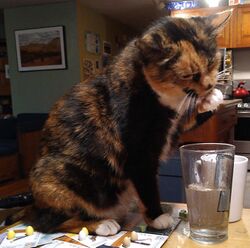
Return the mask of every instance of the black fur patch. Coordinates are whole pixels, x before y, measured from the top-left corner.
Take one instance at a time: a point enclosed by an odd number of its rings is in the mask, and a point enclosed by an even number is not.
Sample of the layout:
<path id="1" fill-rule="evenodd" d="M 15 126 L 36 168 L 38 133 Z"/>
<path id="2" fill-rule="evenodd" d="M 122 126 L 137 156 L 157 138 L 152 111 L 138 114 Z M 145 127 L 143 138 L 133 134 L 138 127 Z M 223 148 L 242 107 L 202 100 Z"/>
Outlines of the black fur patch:
<path id="1" fill-rule="evenodd" d="M 211 34 L 211 29 L 213 28 L 209 26 L 205 31 L 208 35 L 208 39 L 204 41 L 199 39 L 199 36 L 196 31 L 194 27 L 189 24 L 184 20 L 181 21 L 182 25 L 181 26 L 176 23 L 172 20 L 170 19 L 168 20 L 167 20 L 164 26 L 166 30 L 168 36 L 174 43 L 178 43 L 179 41 L 184 40 L 189 41 L 195 48 L 198 53 L 204 53 L 207 57 L 212 59 L 214 56 L 216 52 L 216 44 L 215 39 L 216 37 Z M 206 27 L 202 18 L 194 17 L 197 18 L 198 23 L 199 21 L 203 27 Z"/>
<path id="2" fill-rule="evenodd" d="M 116 205 L 118 202 L 118 195 L 125 189 L 115 184 L 112 184 L 110 180 L 111 177 L 115 177 L 115 175 L 111 168 L 105 160 L 95 157 L 89 157 L 85 162 L 82 169 L 81 166 L 67 163 L 65 166 L 65 171 L 67 176 L 65 176 L 60 179 L 61 183 L 62 183 L 68 186 L 68 188 L 87 201 L 96 206 L 100 208 L 107 208 Z M 79 177 L 81 179 L 79 182 Z"/>
<path id="3" fill-rule="evenodd" d="M 56 211 L 54 209 L 48 208 L 41 208 L 34 206 L 33 205 L 31 215 L 27 216 L 26 218 L 26 222 L 27 224 L 31 224 L 34 228 L 36 230 L 46 233 L 54 232 L 57 226 L 64 222 L 65 221 L 69 218 L 66 214 L 62 212 Z"/>
<path id="4" fill-rule="evenodd" d="M 208 111 L 203 113 L 198 114 L 196 119 L 197 121 L 197 125 L 201 125 L 202 124 L 210 118 L 213 114 L 213 113 L 212 111 Z"/>

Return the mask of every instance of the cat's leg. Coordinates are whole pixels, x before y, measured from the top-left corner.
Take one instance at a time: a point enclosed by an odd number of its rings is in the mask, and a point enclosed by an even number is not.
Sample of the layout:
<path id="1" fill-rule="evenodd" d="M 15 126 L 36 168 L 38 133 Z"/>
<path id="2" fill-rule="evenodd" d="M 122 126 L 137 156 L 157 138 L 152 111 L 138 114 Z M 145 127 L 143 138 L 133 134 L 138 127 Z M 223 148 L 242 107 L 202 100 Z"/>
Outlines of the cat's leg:
<path id="1" fill-rule="evenodd" d="M 147 224 L 152 227 L 158 229 L 165 229 L 173 223 L 173 219 L 169 213 L 163 213 L 160 204 L 160 200 L 158 188 L 158 184 L 157 179 L 155 173 L 148 172 L 144 169 L 148 166 L 147 165 L 145 160 L 144 167 L 141 171 L 138 170 L 133 172 L 132 181 L 134 185 L 140 199 L 141 207 L 144 214 L 144 218 Z"/>
<path id="2" fill-rule="evenodd" d="M 219 106 L 222 102 L 223 100 L 223 96 L 220 90 L 214 88 L 212 92 L 205 98 L 198 102 L 198 113 L 196 117 L 196 126 L 198 126 L 202 124 L 210 118 L 214 113 L 214 112 Z"/>
<path id="3" fill-rule="evenodd" d="M 198 113 L 204 113 L 204 112 L 216 110 L 220 104 L 221 104 L 223 100 L 223 96 L 221 91 L 215 88 L 214 88 L 211 93 L 204 98 L 199 100 L 198 105 Z"/>
<path id="4" fill-rule="evenodd" d="M 223 100 L 223 96 L 220 90 L 219 90 L 215 88 L 209 95 L 204 98 L 198 100 L 197 105 L 197 109 L 188 119 L 186 123 L 185 123 L 183 127 L 183 131 L 187 131 L 198 126 L 199 126 L 205 122 L 211 117 L 213 116 L 214 112 L 222 102 Z"/>
<path id="5" fill-rule="evenodd" d="M 59 160 L 55 162 L 55 158 L 47 157 L 39 161 L 36 170 L 33 170 L 32 188 L 36 203 L 40 208 L 34 209 L 35 218 L 31 218 L 37 229 L 46 232 L 53 232 L 57 231 L 74 232 L 78 233 L 84 225 L 91 231 L 89 232 L 105 236 L 116 234 L 120 229 L 120 225 L 113 219 L 119 219 L 119 216 L 113 215 L 111 210 L 115 205 L 119 203 L 116 193 L 118 191 L 114 185 L 103 184 L 100 179 L 101 183 L 96 182 L 95 181 L 91 191 L 91 186 L 86 187 L 86 185 L 92 185 L 93 179 L 90 179 L 90 175 L 80 174 L 80 180 L 84 180 L 85 185 L 85 189 L 79 181 L 79 170 L 76 170 L 77 174 L 72 168 L 73 166 L 71 163 L 71 174 L 65 174 L 65 172 L 56 174 L 51 170 L 44 171 L 42 166 L 45 164 L 52 163 L 50 169 L 55 164 L 60 169 L 65 164 Z M 111 213 L 109 214 L 105 214 L 108 209 Z M 39 172 L 39 177 L 35 177 Z M 65 176 L 62 179 L 61 175 Z M 61 162 L 62 166 L 59 166 Z M 72 188 L 72 182 L 74 183 Z"/>

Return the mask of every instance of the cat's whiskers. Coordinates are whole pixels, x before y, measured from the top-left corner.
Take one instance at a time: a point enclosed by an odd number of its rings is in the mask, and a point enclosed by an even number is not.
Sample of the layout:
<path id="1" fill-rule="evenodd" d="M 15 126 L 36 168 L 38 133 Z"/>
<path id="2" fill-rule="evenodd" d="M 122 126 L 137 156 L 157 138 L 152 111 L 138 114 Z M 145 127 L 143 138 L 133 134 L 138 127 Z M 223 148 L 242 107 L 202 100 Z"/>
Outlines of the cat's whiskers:
<path id="1" fill-rule="evenodd" d="M 194 91 L 190 90 L 185 97 L 181 103 L 179 108 L 178 111 L 179 112 L 181 116 L 185 115 L 188 121 L 190 119 L 192 115 L 196 105 L 197 101 L 197 95 Z M 184 104 L 184 108 L 183 106 Z"/>
<path id="2" fill-rule="evenodd" d="M 192 113 L 195 108 L 197 96 L 195 92 L 191 90 L 185 95 L 185 96 L 181 102 L 177 111 L 178 115 L 181 116 L 186 113 L 188 120 L 191 117 Z"/>
<path id="3" fill-rule="evenodd" d="M 190 95 L 189 107 L 188 105 L 187 108 L 187 118 L 188 120 L 191 119 L 192 113 L 194 112 L 196 104 L 197 98 L 197 94 L 194 92 L 193 91 Z"/>
<path id="4" fill-rule="evenodd" d="M 186 94 L 180 103 L 178 109 L 177 108 L 177 113 L 181 113 L 181 115 L 182 115 L 184 111 L 182 110 L 186 108 L 183 108 L 183 105 L 186 104 L 186 100 L 187 101 L 189 97 L 189 93 L 187 94 Z"/>
<path id="5" fill-rule="evenodd" d="M 192 91 L 189 95 L 187 103 L 186 103 L 184 111 L 185 111 L 185 116 L 186 114 L 187 119 L 189 119 L 193 110 L 192 108 L 191 110 L 192 98 L 193 100 L 192 95 Z"/>

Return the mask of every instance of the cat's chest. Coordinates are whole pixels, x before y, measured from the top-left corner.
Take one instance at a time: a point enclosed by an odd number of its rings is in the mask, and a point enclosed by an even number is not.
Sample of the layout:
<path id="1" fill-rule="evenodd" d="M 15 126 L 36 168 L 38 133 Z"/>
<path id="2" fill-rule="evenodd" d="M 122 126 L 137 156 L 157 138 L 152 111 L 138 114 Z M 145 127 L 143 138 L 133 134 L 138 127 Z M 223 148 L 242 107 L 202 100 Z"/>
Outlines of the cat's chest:
<path id="1" fill-rule="evenodd" d="M 164 161 L 167 159 L 168 159 L 169 155 L 173 149 L 175 149 L 178 142 L 178 140 L 180 133 L 179 134 L 180 120 L 181 116 L 176 115 L 175 117 L 170 119 L 170 123 L 169 127 L 164 134 L 165 138 L 164 142 L 162 146 L 161 151 L 159 158 L 159 160 Z"/>
<path id="2" fill-rule="evenodd" d="M 158 93 L 158 100 L 161 105 L 165 107 L 173 109 L 175 112 L 180 113 L 180 111 L 183 106 L 184 101 L 185 99 L 185 95 L 177 95 L 173 93 L 174 94 L 166 94 L 159 92 Z"/>

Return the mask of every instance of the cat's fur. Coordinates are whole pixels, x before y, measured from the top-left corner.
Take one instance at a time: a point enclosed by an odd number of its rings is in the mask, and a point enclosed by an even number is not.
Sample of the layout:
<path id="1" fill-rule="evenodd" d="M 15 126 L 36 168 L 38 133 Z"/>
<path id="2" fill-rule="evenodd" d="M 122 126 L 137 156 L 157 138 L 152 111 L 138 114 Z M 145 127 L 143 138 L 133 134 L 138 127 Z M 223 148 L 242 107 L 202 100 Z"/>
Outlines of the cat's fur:
<path id="1" fill-rule="evenodd" d="M 26 221 L 42 232 L 71 231 L 77 232 L 85 225 L 90 231 L 102 235 L 115 234 L 120 228 L 119 223 L 126 214 L 130 204 L 135 198 L 149 226 L 159 229 L 165 228 L 172 222 L 172 218 L 161 210 L 158 190 L 157 175 L 159 160 L 166 160 L 173 149 L 177 149 L 179 134 L 199 124 L 210 115 L 207 111 L 215 109 L 221 100 L 221 94 L 214 89 L 219 62 L 219 55 L 216 44 L 216 36 L 231 14 L 229 12 L 204 18 L 200 17 L 186 19 L 166 17 L 153 24 L 145 33 L 130 42 L 111 64 L 106 73 L 86 82 L 75 85 L 69 93 L 57 102 L 51 111 L 43 132 L 43 138 L 40 158 L 32 170 L 30 177 L 31 186 L 35 202 L 26 212 Z"/>

